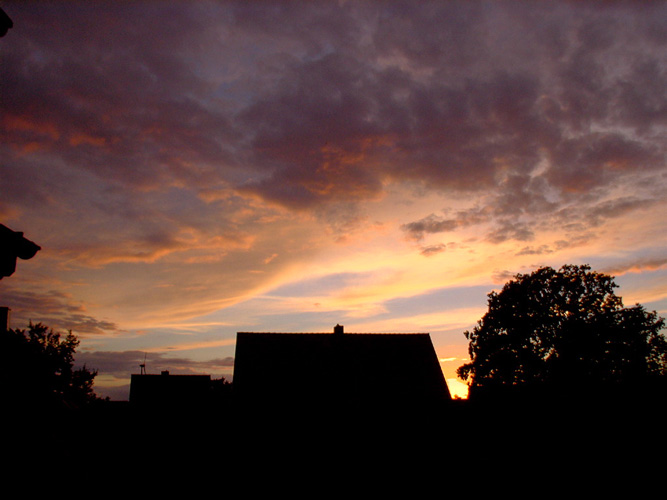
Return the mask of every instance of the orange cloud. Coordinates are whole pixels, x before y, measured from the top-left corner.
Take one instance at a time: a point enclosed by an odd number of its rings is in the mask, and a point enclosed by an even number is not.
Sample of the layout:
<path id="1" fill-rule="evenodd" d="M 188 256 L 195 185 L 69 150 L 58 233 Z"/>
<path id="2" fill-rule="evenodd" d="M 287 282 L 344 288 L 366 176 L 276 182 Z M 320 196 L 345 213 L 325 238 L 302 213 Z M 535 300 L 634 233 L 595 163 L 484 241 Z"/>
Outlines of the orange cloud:
<path id="1" fill-rule="evenodd" d="M 60 134 L 56 126 L 52 123 L 36 120 L 31 117 L 8 114 L 2 118 L 3 127 L 8 131 L 30 132 L 39 135 L 45 136 L 53 140 L 56 140 L 60 138 Z"/>

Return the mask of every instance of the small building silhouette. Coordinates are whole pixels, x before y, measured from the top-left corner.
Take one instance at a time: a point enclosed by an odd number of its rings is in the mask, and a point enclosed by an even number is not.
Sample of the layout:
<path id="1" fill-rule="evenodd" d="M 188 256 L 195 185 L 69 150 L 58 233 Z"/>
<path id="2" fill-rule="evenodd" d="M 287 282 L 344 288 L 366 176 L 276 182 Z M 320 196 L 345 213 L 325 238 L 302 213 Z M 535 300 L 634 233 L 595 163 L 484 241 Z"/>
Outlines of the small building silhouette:
<path id="1" fill-rule="evenodd" d="M 428 333 L 345 333 L 342 326 L 336 325 L 333 333 L 276 333 L 238 332 L 237 337 L 233 383 L 235 400 L 246 405 L 279 405 L 283 408 L 311 406 L 324 406 L 338 408 L 364 408 L 387 407 L 402 408 L 446 403 L 452 399 Z"/>
<path id="2" fill-rule="evenodd" d="M 199 407 L 210 401 L 212 388 L 211 375 L 171 375 L 168 371 L 164 371 L 160 374 L 131 374 L 130 397 L 129 395 L 130 404 L 137 407 L 152 408 L 177 408 L 186 409 L 194 407 Z"/>

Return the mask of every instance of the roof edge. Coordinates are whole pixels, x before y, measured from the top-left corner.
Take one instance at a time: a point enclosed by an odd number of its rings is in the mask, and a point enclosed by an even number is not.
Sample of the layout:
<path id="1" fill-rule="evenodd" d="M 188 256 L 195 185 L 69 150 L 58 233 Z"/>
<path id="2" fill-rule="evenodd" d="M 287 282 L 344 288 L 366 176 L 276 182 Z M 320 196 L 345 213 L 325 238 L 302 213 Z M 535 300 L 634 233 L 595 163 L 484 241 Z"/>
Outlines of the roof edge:
<path id="1" fill-rule="evenodd" d="M 237 332 L 237 334 L 252 334 L 285 335 L 335 335 L 331 332 Z M 427 332 L 345 332 L 344 335 L 413 335 L 431 335 Z"/>

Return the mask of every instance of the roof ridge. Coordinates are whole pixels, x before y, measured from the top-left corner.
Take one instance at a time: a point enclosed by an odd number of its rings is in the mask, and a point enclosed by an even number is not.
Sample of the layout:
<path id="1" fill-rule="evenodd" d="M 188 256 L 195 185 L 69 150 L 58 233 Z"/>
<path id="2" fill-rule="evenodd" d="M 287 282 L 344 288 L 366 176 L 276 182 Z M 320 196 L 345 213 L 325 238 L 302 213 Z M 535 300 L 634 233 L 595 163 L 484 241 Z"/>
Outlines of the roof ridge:
<path id="1" fill-rule="evenodd" d="M 242 331 L 236 333 L 241 334 L 260 334 L 283 335 L 336 335 L 330 332 L 258 332 Z M 429 335 L 429 332 L 345 332 L 344 335 Z"/>

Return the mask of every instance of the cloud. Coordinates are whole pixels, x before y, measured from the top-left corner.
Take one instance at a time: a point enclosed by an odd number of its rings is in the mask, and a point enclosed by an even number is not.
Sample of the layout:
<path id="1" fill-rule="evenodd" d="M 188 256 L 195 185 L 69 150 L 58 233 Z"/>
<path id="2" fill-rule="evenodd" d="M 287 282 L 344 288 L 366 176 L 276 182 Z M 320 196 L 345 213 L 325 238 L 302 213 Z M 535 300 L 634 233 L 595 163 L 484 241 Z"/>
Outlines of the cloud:
<path id="1" fill-rule="evenodd" d="M 123 351 L 119 352 L 107 351 L 82 351 L 76 353 L 75 366 L 86 365 L 89 369 L 96 370 L 101 374 L 119 379 L 129 379 L 131 374 L 140 373 L 140 364 L 145 364 L 147 373 L 157 374 L 163 371 L 169 371 L 175 374 L 193 374 L 202 373 L 209 374 L 214 372 L 229 371 L 234 361 L 232 357 L 197 361 L 182 357 L 172 357 L 165 354 L 152 352 L 148 354 L 143 351 Z"/>
<path id="2" fill-rule="evenodd" d="M 631 262 L 621 263 L 606 269 L 603 272 L 614 276 L 621 275 L 628 273 L 640 273 L 644 271 L 650 270 L 650 271 L 662 269 L 667 265 L 667 258 L 641 258 Z"/>
<path id="3" fill-rule="evenodd" d="M 590 192 L 592 189 L 618 181 L 629 174 L 655 170 L 665 165 L 665 146 L 654 142 L 649 143 L 630 139 L 618 133 L 589 133 L 577 138 L 565 140 L 557 147 L 552 149 L 550 161 L 553 165 L 548 176 L 550 184 L 567 193 Z"/>
<path id="4" fill-rule="evenodd" d="M 418 240 L 422 240 L 425 234 L 439 233 L 453 230 L 460 225 L 460 222 L 452 219 L 445 219 L 434 214 L 430 214 L 430 215 L 420 220 L 402 225 L 401 228 L 408 233 L 409 237 Z"/>
<path id="5" fill-rule="evenodd" d="M 97 335 L 110 332 L 116 332 L 120 329 L 117 323 L 89 315 L 85 306 L 72 296 L 56 289 L 34 290 L 24 291 L 7 283 L 0 292 L 0 303 L 10 308 L 11 312 L 10 327 L 16 329 L 27 329 L 30 323 L 42 323 L 58 331 L 71 331 L 77 335 Z"/>
<path id="6" fill-rule="evenodd" d="M 526 223 L 509 221 L 505 220 L 487 236 L 488 240 L 497 244 L 510 240 L 525 241 L 533 239 L 535 235 L 531 227 Z"/>
<path id="7" fill-rule="evenodd" d="M 182 185 L 201 190 L 224 184 L 296 210 L 332 203 L 376 199 L 383 194 L 386 182 L 419 182 L 433 189 L 477 192 L 498 187 L 498 176 L 508 168 L 525 177 L 545 158 L 549 165 L 541 180 L 562 193 L 584 192 L 616 181 L 625 174 L 661 166 L 665 150 L 651 137 L 661 122 L 665 73 L 650 49 L 660 42 L 625 27 L 648 21 L 621 7 L 600 12 L 585 6 L 566 9 L 534 6 L 521 13 L 511 6 L 485 8 L 460 4 L 372 6 L 352 2 L 346 5 L 316 3 L 298 11 L 282 4 L 271 10 L 232 3 L 221 6 L 175 4 L 161 10 L 145 2 L 130 6 L 50 8 L 37 14 L 26 9 L 27 38 L 17 37 L 9 52 L 7 98 L 10 105 L 3 121 L 13 158 L 30 149 L 55 157 L 109 182 L 142 191 Z M 258 63 L 261 71 L 236 63 L 225 71 L 227 58 L 206 59 L 193 48 L 232 49 Z M 543 14 L 544 19 L 510 36 L 512 22 L 533 22 Z M 619 56 L 620 73 L 595 62 Z M 642 97 L 630 93 L 635 80 L 649 92 Z M 156 42 L 169 28 L 171 51 Z M 298 20 L 299 31 L 286 30 L 295 22 L 277 22 L 272 18 Z M 72 26 L 66 31 L 47 29 L 46 24 Z M 611 25 L 618 32 L 613 39 L 604 34 Z M 633 130 L 634 139 L 619 131 Z M 85 50 L 74 50 L 86 39 Z"/>
<path id="8" fill-rule="evenodd" d="M 492 281 L 496 284 L 502 284 L 508 281 L 513 279 L 518 273 L 507 270 L 495 270 L 492 275 Z"/>
<path id="9" fill-rule="evenodd" d="M 482 207 L 477 206 L 440 216 L 433 213 L 416 221 L 402 224 L 400 228 L 410 240 L 420 241 L 429 235 L 452 232 L 456 230 L 479 226 L 484 233 L 484 240 L 497 244 L 512 240 L 520 242 L 533 240 L 539 231 L 559 230 L 568 238 L 561 238 L 550 248 L 543 244 L 539 253 L 547 253 L 581 244 L 591 239 L 593 229 L 603 226 L 611 220 L 627 216 L 634 216 L 636 212 L 652 210 L 663 203 L 662 194 L 654 194 L 652 188 L 643 187 L 634 179 L 635 192 L 643 192 L 643 196 L 610 193 L 604 197 L 600 194 L 589 194 L 574 201 L 569 198 L 562 198 L 558 201 L 550 201 L 547 190 L 542 194 L 537 186 L 529 188 L 526 182 L 504 182 L 495 193 L 487 197 Z M 536 250 L 525 246 L 517 255 L 525 255 Z M 540 185 L 537 176 L 529 183 Z"/>
<path id="10" fill-rule="evenodd" d="M 408 238 L 419 241 L 429 234 L 451 232 L 458 228 L 464 228 L 472 226 L 492 224 L 493 228 L 487 232 L 486 239 L 491 242 L 497 244 L 511 239 L 521 241 L 533 239 L 535 233 L 528 223 L 514 220 L 504 217 L 493 216 L 490 210 L 472 209 L 458 212 L 454 218 L 445 218 L 432 214 L 417 221 L 401 225 L 401 229 L 406 233 Z"/>
<path id="11" fill-rule="evenodd" d="M 487 208 L 473 208 L 459 211 L 452 217 L 446 218 L 435 214 L 431 214 L 424 218 L 417 221 L 401 225 L 401 229 L 406 232 L 409 238 L 417 240 L 421 240 L 428 234 L 434 234 L 453 231 L 458 228 L 463 228 L 484 223 L 491 220 L 492 212 Z"/>
<path id="12" fill-rule="evenodd" d="M 544 244 L 537 247 L 529 246 L 524 247 L 516 254 L 517 256 L 530 255 L 540 255 L 552 253 L 553 251 L 548 245 Z"/>
<path id="13" fill-rule="evenodd" d="M 432 245 L 424 247 L 421 252 L 421 254 L 428 257 L 445 251 L 446 249 L 446 245 L 444 244 L 435 244 L 437 245 Z"/>
<path id="14" fill-rule="evenodd" d="M 474 242 L 479 262 L 468 260 L 458 268 L 514 268 L 519 257 L 556 255 L 610 235 L 610 224 L 650 214 L 664 203 L 666 72 L 663 55 L 667 41 L 661 23 L 667 7 L 658 2 L 640 4 L 415 2 L 349 2 L 291 3 L 173 2 L 9 4 L 16 28 L 3 39 L 3 95 L 1 212 L 44 247 L 43 259 L 29 263 L 38 275 L 55 277 L 58 286 L 22 281 L 12 291 L 22 318 L 41 310 L 49 320 L 96 332 L 208 313 L 305 276 L 321 258 L 333 273 L 358 271 L 352 250 L 359 241 L 381 241 L 387 251 L 363 268 L 400 266 L 392 293 L 414 293 L 413 262 L 403 256 L 404 236 L 413 243 L 412 252 L 429 256 L 429 266 L 442 257 L 463 259 L 457 251 Z M 351 253 L 333 259 L 334 249 Z M 371 304 L 367 310 L 382 311 L 382 304 Z M 447 232 L 447 247 L 437 239 Z"/>

